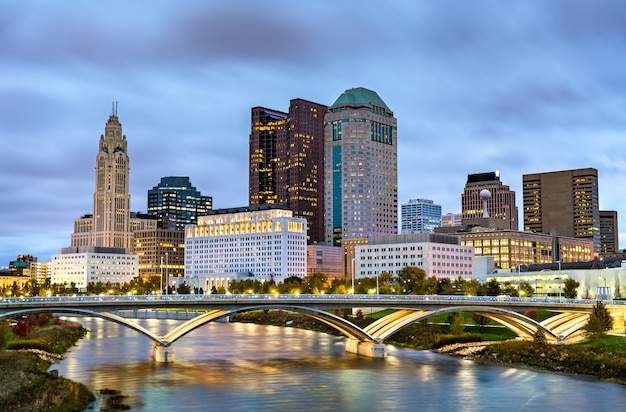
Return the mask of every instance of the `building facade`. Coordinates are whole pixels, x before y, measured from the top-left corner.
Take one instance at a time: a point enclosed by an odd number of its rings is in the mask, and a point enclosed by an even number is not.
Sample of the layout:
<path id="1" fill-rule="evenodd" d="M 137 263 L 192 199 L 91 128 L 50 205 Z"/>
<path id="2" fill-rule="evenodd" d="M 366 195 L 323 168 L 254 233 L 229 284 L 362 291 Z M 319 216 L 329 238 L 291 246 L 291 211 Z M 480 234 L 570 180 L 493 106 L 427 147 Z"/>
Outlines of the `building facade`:
<path id="1" fill-rule="evenodd" d="M 397 121 L 392 112 L 376 92 L 363 88 L 353 88 L 345 91 L 331 106 L 325 117 L 325 217 L 326 243 L 340 247 L 343 241 L 396 234 L 398 233 L 397 165 Z"/>
<path id="2" fill-rule="evenodd" d="M 600 211 L 600 236 L 601 242 L 600 251 L 600 255 L 613 255 L 619 252 L 619 241 L 618 216 L 617 211 Z"/>
<path id="3" fill-rule="evenodd" d="M 456 233 L 463 245 L 473 248 L 475 256 L 492 256 L 496 266 L 503 269 L 516 268 L 522 265 L 527 266 L 531 264 L 562 262 L 584 262 L 593 259 L 593 244 L 591 240 L 560 236 L 553 236 L 545 234 L 506 230 L 491 230 L 487 229 Z"/>
<path id="4" fill-rule="evenodd" d="M 170 176 L 161 178 L 160 183 L 148 191 L 148 204 L 147 213 L 157 217 L 157 227 L 164 229 L 174 229 L 182 231 L 187 224 L 195 224 L 198 216 L 204 215 L 212 209 L 212 197 L 208 196 L 203 196 L 191 183 L 189 177 L 185 176 Z"/>
<path id="5" fill-rule="evenodd" d="M 462 214 L 458 213 L 457 214 L 453 213 L 447 213 L 447 214 L 441 216 L 441 227 L 458 227 L 462 226 Z"/>
<path id="6" fill-rule="evenodd" d="M 153 276 L 157 276 L 180 277 L 184 276 L 184 230 L 159 229 L 156 228 L 148 230 L 141 230 L 133 232 L 133 246 L 131 253 L 138 256 L 138 275 L 145 279 Z"/>
<path id="7" fill-rule="evenodd" d="M 327 276 L 327 278 L 340 278 L 344 277 L 342 261 L 342 249 L 327 245 L 319 244 L 307 245 L 307 275 L 311 275 L 315 273 L 321 273 Z"/>
<path id="8" fill-rule="evenodd" d="M 409 202 L 401 205 L 401 234 L 428 233 L 434 233 L 435 228 L 441 227 L 441 222 L 442 216 L 441 209 L 441 205 L 435 204 L 432 200 L 424 199 L 411 199 Z"/>
<path id="9" fill-rule="evenodd" d="M 62 249 L 61 254 L 53 255 L 50 265 L 51 269 L 51 284 L 73 285 L 81 291 L 85 291 L 89 283 L 101 283 L 123 284 L 129 282 L 138 275 L 138 256 L 129 254 L 125 248 L 95 247 L 78 248 L 70 247 Z"/>
<path id="10" fill-rule="evenodd" d="M 187 225 L 185 231 L 185 277 L 197 277 L 218 276 L 223 273 L 234 274 L 245 274 L 252 279 L 280 282 L 291 276 L 305 277 L 307 273 L 306 264 L 306 219 L 294 218 L 291 211 L 280 205 L 262 205 L 239 208 L 214 210 L 205 216 L 199 216 L 197 225 Z"/>
<path id="11" fill-rule="evenodd" d="M 306 218 L 308 226 L 308 244 L 324 242 L 324 166 L 324 116 L 327 106 L 301 99 L 292 99 L 287 113 L 261 107 L 252 107 L 251 120 L 249 184 L 249 205 L 282 204 L 292 211 L 294 217 Z"/>
<path id="12" fill-rule="evenodd" d="M 593 240 L 595 254 L 601 250 L 600 222 L 600 214 L 598 192 L 598 173 L 596 169 L 590 168 L 531 174 L 523 175 L 524 230 L 540 233 L 550 233 L 554 235 Z"/>
<path id="13" fill-rule="evenodd" d="M 445 277 L 455 278 L 459 276 L 473 275 L 474 271 L 473 263 L 474 251 L 472 247 L 461 245 L 461 240 L 453 236 L 429 234 L 403 234 L 398 235 L 370 238 L 368 244 L 356 246 L 355 253 L 356 278 L 378 276 L 384 272 L 395 275 L 406 266 L 418 267 L 424 269 L 428 276 Z"/>
<path id="14" fill-rule="evenodd" d="M 488 190 L 491 196 L 487 200 L 488 216 L 494 219 L 499 219 L 507 222 L 506 228 L 512 230 L 518 230 L 518 212 L 515 201 L 515 192 L 511 190 L 509 186 L 502 183 L 498 172 L 485 172 L 487 173 L 469 174 L 467 180 L 462 197 L 462 213 L 463 219 L 473 219 L 485 217 L 484 203 L 484 199 L 480 197 L 483 190 Z"/>

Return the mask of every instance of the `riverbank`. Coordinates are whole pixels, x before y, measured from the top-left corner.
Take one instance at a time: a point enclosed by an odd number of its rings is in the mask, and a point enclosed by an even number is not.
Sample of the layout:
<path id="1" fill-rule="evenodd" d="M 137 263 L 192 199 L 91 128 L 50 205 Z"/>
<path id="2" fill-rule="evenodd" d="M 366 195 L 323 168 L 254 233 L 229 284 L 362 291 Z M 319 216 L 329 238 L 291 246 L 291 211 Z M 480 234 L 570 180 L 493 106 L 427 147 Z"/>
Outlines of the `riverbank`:
<path id="1" fill-rule="evenodd" d="M 8 342 L 7 346 L 8 350 L 0 350 L 0 410 L 7 411 L 67 412 L 82 411 L 88 407 L 89 403 L 95 400 L 94 394 L 84 385 L 58 376 L 54 371 L 48 372 L 50 366 L 61 359 L 61 355 L 87 332 L 81 325 L 73 322 L 57 322 L 49 327 L 42 327 L 25 337 L 15 337 Z"/>

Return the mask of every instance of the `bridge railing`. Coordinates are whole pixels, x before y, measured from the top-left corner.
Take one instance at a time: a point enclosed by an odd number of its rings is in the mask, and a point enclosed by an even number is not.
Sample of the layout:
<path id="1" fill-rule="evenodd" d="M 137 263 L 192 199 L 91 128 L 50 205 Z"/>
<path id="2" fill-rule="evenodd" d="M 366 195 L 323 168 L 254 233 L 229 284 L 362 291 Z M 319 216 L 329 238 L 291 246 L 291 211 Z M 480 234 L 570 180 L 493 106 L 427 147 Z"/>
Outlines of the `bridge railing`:
<path id="1" fill-rule="evenodd" d="M 596 300 L 586 299 L 570 299 L 555 297 L 532 297 L 484 296 L 438 295 L 390 295 L 348 294 L 227 294 L 185 295 L 174 294 L 170 295 L 93 295 L 30 297 L 11 297 L 1 298 L 0 303 L 6 304 L 17 303 L 92 302 L 111 302 L 120 301 L 155 302 L 159 301 L 166 302 L 188 302 L 192 301 L 199 302 L 210 300 L 248 300 L 252 301 L 267 300 L 286 300 L 290 301 L 307 300 L 317 300 L 323 302 L 331 302 L 335 300 L 352 300 L 359 301 L 365 304 L 369 301 L 428 301 L 433 303 L 470 302 L 474 303 L 505 302 L 561 304 L 595 304 Z M 626 305 L 626 300 L 604 300 L 603 304 L 618 305 Z"/>

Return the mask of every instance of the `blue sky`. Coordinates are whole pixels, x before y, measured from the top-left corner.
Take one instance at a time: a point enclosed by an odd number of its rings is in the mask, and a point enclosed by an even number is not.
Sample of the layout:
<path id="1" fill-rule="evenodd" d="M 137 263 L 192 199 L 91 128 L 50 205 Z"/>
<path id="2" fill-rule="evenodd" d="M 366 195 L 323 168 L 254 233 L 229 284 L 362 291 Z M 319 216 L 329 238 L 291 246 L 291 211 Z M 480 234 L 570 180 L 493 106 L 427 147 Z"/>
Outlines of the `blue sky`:
<path id="1" fill-rule="evenodd" d="M 111 111 L 112 98 L 119 100 L 118 114 L 127 138 L 131 165 L 131 210 L 146 211 L 146 194 L 163 176 L 186 175 L 203 194 L 213 196 L 215 208 L 247 205 L 250 108 L 258 105 L 287 111 L 290 99 L 301 98 L 329 105 L 347 88 L 365 87 L 376 91 L 398 118 L 399 203 L 418 197 L 433 199 L 446 212 L 460 213 L 460 198 L 468 174 L 499 170 L 502 181 L 516 191 L 522 221 L 522 174 L 590 167 L 599 169 L 600 208 L 626 214 L 623 189 L 626 171 L 626 2 L 621 0 L 429 1 L 289 1 L 126 1 L 88 2 L 73 0 L 60 2 L 7 0 L 0 3 L 0 268 L 20 254 L 29 253 L 45 261 L 69 244 L 74 220 L 92 210 L 98 140 Z M 621 224 L 621 247 L 626 247 L 626 223 Z"/>

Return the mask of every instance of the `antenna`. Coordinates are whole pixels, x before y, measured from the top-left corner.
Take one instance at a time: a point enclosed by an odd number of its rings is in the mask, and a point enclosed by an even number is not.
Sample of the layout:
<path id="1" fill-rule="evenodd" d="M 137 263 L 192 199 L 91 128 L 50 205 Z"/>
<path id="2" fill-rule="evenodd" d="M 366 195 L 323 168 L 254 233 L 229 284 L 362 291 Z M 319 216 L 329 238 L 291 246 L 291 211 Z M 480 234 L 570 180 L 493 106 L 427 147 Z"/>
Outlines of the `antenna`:
<path id="1" fill-rule="evenodd" d="M 112 114 L 113 116 L 117 116 L 118 106 L 118 101 L 115 100 L 115 98 L 113 98 L 112 103 Z"/>

